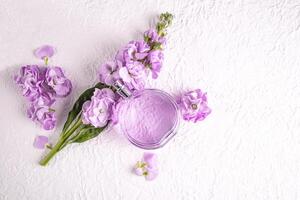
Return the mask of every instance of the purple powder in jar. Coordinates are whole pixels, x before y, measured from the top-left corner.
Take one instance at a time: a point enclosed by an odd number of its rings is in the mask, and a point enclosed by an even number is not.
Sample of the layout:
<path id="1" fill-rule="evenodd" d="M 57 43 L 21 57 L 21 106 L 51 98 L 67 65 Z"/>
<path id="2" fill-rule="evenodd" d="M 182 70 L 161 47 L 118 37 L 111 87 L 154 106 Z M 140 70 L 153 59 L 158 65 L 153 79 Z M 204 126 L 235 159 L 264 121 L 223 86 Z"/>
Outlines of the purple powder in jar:
<path id="1" fill-rule="evenodd" d="M 119 111 L 119 121 L 122 130 L 131 142 L 140 147 L 148 149 L 160 147 L 164 141 L 168 139 L 168 136 L 172 135 L 176 128 L 178 123 L 178 115 L 177 106 L 175 102 L 172 97 L 163 91 L 151 89 L 147 89 L 137 95 L 126 100 L 127 102 L 122 105 Z"/>

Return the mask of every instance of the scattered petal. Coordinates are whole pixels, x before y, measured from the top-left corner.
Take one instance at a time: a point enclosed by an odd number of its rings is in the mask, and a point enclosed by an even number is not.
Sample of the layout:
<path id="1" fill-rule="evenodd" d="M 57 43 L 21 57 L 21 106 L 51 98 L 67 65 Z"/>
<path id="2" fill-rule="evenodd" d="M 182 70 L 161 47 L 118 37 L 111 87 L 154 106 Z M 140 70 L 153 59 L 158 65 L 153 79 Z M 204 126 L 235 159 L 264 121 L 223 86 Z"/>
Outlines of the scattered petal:
<path id="1" fill-rule="evenodd" d="M 158 164 L 157 159 L 157 155 L 153 153 L 147 152 L 145 152 L 143 156 L 143 161 L 147 164 L 147 168 L 149 168 L 156 169 Z"/>
<path id="2" fill-rule="evenodd" d="M 136 175 L 141 176 L 143 175 L 143 171 L 144 173 L 142 166 L 141 168 L 141 163 L 139 160 L 133 170 Z"/>
<path id="3" fill-rule="evenodd" d="M 133 171 L 136 175 L 141 176 L 141 175 L 145 177 L 145 179 L 150 181 L 155 179 L 158 175 L 158 165 L 157 158 L 156 154 L 147 152 L 145 152 L 143 156 L 142 160 L 137 162 L 133 169 Z"/>
<path id="4" fill-rule="evenodd" d="M 156 169 L 151 169 L 147 168 L 147 171 L 144 172 L 145 179 L 148 181 L 151 181 L 155 179 L 158 175 L 158 170 Z"/>
<path id="5" fill-rule="evenodd" d="M 44 60 L 46 57 L 49 58 L 53 56 L 55 52 L 54 47 L 53 47 L 49 45 L 44 45 L 40 47 L 34 51 L 34 54 L 36 57 Z"/>
<path id="6" fill-rule="evenodd" d="M 33 146 L 38 149 L 44 149 L 48 143 L 48 137 L 44 136 L 36 136 L 35 140 L 34 141 Z"/>

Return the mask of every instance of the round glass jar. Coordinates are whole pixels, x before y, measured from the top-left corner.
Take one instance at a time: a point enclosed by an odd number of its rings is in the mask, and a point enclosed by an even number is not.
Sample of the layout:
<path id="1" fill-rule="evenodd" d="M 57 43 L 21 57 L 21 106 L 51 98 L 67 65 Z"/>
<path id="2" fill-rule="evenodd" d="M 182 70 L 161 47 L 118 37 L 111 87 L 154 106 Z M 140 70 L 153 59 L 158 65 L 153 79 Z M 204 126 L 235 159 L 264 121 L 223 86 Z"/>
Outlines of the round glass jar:
<path id="1" fill-rule="evenodd" d="M 157 89 L 147 89 L 131 94 L 130 97 L 124 99 L 119 108 L 118 114 L 119 122 L 118 121 L 121 130 L 130 142 L 136 146 L 145 149 L 154 149 L 159 148 L 165 145 L 176 133 L 179 123 L 179 118 L 178 107 L 175 100 L 172 96 L 165 92 Z"/>

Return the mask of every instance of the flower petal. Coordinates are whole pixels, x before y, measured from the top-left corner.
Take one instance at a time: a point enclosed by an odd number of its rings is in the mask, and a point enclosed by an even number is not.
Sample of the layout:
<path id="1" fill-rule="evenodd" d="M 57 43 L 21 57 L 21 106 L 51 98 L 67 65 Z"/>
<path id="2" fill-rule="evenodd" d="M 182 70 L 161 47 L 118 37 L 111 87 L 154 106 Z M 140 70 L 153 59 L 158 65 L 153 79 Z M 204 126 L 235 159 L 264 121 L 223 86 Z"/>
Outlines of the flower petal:
<path id="1" fill-rule="evenodd" d="M 82 113 L 81 117 L 84 124 L 90 124 L 94 126 L 95 127 L 104 127 L 107 123 L 108 119 L 109 120 L 112 113 L 112 108 L 115 102 L 114 98 L 114 94 L 111 89 L 106 88 L 102 89 L 100 89 L 96 88 L 92 97 L 90 101 L 87 101 L 83 104 L 82 109 Z"/>
<path id="2" fill-rule="evenodd" d="M 121 69 L 120 67 L 119 74 L 120 78 L 121 77 L 124 82 L 131 82 L 131 78 L 128 72 L 127 68 L 123 67 Z"/>
<path id="3" fill-rule="evenodd" d="M 42 135 L 38 136 L 37 136 L 34 141 L 33 146 L 38 149 L 44 149 L 46 145 L 48 142 L 48 137 L 44 136 L 40 136 Z"/>
<path id="4" fill-rule="evenodd" d="M 151 181 L 155 179 L 158 175 L 158 170 L 156 169 L 147 169 L 146 173 L 145 174 L 145 178 L 147 181 Z"/>
<path id="5" fill-rule="evenodd" d="M 135 167 L 133 170 L 133 171 L 136 175 L 141 176 L 143 175 L 143 168 L 139 167 Z"/>
<path id="6" fill-rule="evenodd" d="M 50 58 L 51 57 L 53 56 L 55 52 L 54 47 L 53 47 L 49 45 L 44 45 L 40 47 L 34 51 L 34 55 L 38 58 L 43 59 L 46 57 Z"/>
<path id="7" fill-rule="evenodd" d="M 153 169 L 157 169 L 158 167 L 157 155 L 153 153 L 147 152 L 145 152 L 143 156 L 143 160 L 147 165 L 147 167 Z"/>

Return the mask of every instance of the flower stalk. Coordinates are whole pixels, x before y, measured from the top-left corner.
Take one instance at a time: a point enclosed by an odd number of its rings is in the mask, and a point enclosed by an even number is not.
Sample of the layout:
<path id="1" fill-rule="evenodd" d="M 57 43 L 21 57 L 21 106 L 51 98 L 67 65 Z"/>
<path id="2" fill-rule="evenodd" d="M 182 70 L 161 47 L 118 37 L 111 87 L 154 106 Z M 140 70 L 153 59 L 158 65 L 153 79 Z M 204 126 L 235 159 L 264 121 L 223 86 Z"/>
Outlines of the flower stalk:
<path id="1" fill-rule="evenodd" d="M 144 33 L 144 40 L 132 41 L 118 51 L 114 60 L 104 64 L 99 72 L 100 82 L 93 87 L 86 90 L 80 96 L 69 113 L 58 141 L 47 154 L 38 164 L 44 166 L 61 150 L 67 145 L 73 143 L 81 143 L 96 137 L 107 127 L 109 123 L 114 123 L 116 117 L 114 109 L 118 102 L 118 98 L 115 94 L 117 91 L 111 88 L 114 83 L 118 81 L 125 85 L 128 90 L 140 90 L 144 88 L 144 80 L 151 72 L 153 80 L 157 78 L 163 63 L 164 57 L 163 51 L 165 47 L 166 43 L 167 28 L 171 25 L 173 17 L 171 13 L 162 13 L 160 16 L 155 28 L 150 29 Z M 157 176 L 157 170 L 148 167 L 145 175 L 150 180 Z M 44 58 L 46 66 L 48 61 L 41 50 L 39 57 Z M 55 88 L 55 82 L 51 79 L 48 86 Z M 64 94 L 57 93 L 63 97 Z"/>
<path id="2" fill-rule="evenodd" d="M 55 146 L 53 146 L 49 153 L 39 162 L 40 165 L 45 166 L 46 166 L 49 161 L 62 149 L 64 148 L 69 141 L 70 136 L 76 131 L 76 132 L 79 131 L 78 129 L 82 124 L 81 118 L 79 118 L 75 124 L 65 132 L 62 132 L 58 142 L 57 142 Z"/>
<path id="3" fill-rule="evenodd" d="M 97 83 L 94 87 L 90 88 L 83 92 L 75 103 L 72 109 L 69 113 L 63 129 L 59 138 L 56 144 L 52 147 L 48 153 L 39 163 L 42 166 L 46 166 L 51 159 L 61 150 L 67 145 L 73 143 L 81 143 L 91 139 L 99 135 L 109 124 L 110 110 L 114 102 L 114 92 L 110 89 L 108 85 L 101 83 Z M 93 121 L 95 120 L 94 116 L 96 116 L 97 121 Z M 107 110 L 107 112 L 102 112 L 102 110 Z"/>

